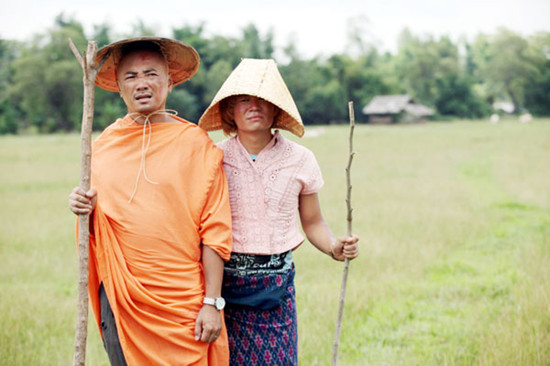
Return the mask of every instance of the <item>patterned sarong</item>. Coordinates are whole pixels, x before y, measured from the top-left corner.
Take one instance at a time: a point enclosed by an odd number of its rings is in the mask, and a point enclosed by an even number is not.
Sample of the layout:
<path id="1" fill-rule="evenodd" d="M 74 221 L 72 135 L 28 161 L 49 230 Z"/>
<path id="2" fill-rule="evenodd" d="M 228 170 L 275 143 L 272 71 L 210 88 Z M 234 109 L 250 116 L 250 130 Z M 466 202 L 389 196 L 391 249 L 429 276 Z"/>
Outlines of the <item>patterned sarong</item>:
<path id="1" fill-rule="evenodd" d="M 226 265 L 224 276 L 223 295 L 228 302 L 225 311 L 225 319 L 229 338 L 230 356 L 230 365 L 298 365 L 297 350 L 297 319 L 295 298 L 294 277 L 295 270 L 290 251 L 282 254 L 272 255 L 250 255 L 233 253 L 230 260 Z M 244 304 L 237 298 L 238 293 L 247 299 L 248 303 Z"/>

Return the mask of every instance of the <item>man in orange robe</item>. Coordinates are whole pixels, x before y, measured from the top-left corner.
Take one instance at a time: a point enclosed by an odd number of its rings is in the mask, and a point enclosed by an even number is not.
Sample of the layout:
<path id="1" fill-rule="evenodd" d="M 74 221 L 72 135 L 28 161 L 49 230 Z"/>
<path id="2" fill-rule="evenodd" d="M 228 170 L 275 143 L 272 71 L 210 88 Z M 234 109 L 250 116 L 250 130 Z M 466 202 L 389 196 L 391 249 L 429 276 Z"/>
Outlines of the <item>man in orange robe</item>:
<path id="1" fill-rule="evenodd" d="M 165 110 L 166 98 L 172 87 L 191 78 L 198 68 L 199 58 L 194 49 L 182 42 L 161 38 L 143 37 L 114 43 L 98 51 L 98 60 L 106 56 L 107 60 L 98 74 L 96 84 L 105 89 L 119 92 L 128 108 L 128 114 L 110 125 L 95 141 L 92 148 L 92 189 L 87 193 L 76 187 L 69 197 L 69 208 L 76 214 L 91 213 L 89 290 L 91 303 L 111 365 L 228 365 L 228 346 L 222 311 L 224 302 L 220 296 L 224 260 L 228 260 L 231 252 L 231 218 L 227 184 L 222 166 L 222 153 L 201 129 Z"/>

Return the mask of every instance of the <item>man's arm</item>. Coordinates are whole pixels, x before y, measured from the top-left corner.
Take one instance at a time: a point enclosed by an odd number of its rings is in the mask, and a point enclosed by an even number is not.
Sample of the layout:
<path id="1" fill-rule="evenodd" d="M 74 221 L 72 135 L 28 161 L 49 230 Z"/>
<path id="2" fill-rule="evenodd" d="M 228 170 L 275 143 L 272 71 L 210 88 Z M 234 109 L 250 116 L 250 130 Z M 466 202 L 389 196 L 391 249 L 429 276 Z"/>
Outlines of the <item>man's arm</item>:
<path id="1" fill-rule="evenodd" d="M 205 282 L 205 297 L 214 298 L 220 297 L 223 277 L 224 261 L 215 251 L 206 245 L 202 245 L 202 262 L 204 270 Z M 221 311 L 217 310 L 215 306 L 204 304 L 196 320 L 195 333 L 195 339 L 210 343 L 215 341 L 218 337 L 222 328 L 222 324 Z"/>

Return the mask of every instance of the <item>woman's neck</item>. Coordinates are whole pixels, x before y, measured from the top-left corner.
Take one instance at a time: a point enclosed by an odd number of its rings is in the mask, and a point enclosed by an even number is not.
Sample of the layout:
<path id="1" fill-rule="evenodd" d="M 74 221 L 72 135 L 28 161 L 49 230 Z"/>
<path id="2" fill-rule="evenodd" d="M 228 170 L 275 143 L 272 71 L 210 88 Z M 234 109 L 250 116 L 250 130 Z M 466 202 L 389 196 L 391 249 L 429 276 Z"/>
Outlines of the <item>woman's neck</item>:
<path id="1" fill-rule="evenodd" d="M 251 133 L 239 131 L 237 133 L 240 142 L 244 146 L 248 153 L 256 155 L 260 153 L 268 144 L 271 140 L 273 136 L 270 129 L 264 133 Z"/>

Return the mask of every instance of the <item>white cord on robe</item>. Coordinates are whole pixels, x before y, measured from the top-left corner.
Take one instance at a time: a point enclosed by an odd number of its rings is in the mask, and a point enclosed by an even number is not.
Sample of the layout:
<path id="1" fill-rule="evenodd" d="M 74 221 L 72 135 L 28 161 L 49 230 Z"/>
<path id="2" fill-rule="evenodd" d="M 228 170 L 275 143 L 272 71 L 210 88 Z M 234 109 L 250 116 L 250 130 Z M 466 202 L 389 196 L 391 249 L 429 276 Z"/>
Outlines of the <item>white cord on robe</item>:
<path id="1" fill-rule="evenodd" d="M 137 191 L 140 177 L 142 172 L 145 180 L 151 184 L 157 185 L 158 183 L 148 178 L 145 165 L 146 157 L 147 152 L 150 146 L 151 139 L 152 133 L 152 128 L 150 120 L 150 116 L 161 114 L 166 114 L 177 115 L 177 111 L 173 110 L 158 110 L 148 114 L 134 113 L 130 113 L 129 117 L 136 119 L 132 116 L 143 117 L 145 118 L 143 125 L 141 156 L 140 166 L 137 174 L 134 188 L 133 192 L 130 197 L 128 203 L 131 203 Z M 149 132 L 147 140 L 147 144 L 145 144 L 145 138 L 147 126 L 149 127 Z"/>

